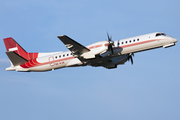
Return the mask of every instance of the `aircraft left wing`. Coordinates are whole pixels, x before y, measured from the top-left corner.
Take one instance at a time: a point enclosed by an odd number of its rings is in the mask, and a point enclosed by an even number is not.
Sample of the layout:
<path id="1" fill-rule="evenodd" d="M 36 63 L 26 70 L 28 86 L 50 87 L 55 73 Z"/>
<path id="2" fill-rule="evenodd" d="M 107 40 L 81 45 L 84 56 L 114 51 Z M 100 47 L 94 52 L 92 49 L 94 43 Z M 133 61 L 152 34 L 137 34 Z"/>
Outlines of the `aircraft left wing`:
<path id="1" fill-rule="evenodd" d="M 82 45 L 72 39 L 65 35 L 61 35 L 63 36 L 58 36 L 58 37 L 65 45 L 73 54 L 78 56 L 82 54 L 91 51 L 89 49 Z"/>

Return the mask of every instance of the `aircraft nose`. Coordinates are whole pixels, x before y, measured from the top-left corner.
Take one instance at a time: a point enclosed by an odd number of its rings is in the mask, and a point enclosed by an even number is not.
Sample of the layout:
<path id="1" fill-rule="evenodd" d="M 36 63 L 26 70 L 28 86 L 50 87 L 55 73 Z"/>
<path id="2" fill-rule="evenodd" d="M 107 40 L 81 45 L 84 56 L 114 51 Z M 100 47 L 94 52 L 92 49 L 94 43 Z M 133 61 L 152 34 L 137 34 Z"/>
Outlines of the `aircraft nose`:
<path id="1" fill-rule="evenodd" d="M 174 38 L 172 38 L 173 43 L 176 43 L 178 40 Z"/>

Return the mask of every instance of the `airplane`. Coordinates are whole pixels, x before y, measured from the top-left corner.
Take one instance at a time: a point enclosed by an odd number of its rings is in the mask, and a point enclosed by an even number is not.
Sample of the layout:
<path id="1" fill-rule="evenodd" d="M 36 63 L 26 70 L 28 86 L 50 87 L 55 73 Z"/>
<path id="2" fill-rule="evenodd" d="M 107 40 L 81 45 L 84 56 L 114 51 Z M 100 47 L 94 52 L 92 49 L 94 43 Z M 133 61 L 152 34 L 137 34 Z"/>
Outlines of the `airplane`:
<path id="1" fill-rule="evenodd" d="M 10 59 L 11 65 L 10 67 L 6 68 L 6 71 L 13 71 L 28 72 L 32 71 L 36 72 L 49 71 L 61 68 L 69 67 L 88 66 L 98 67 L 101 66 L 105 68 L 110 69 L 117 68 L 117 65 L 123 65 L 125 62 L 130 60 L 133 65 L 133 60 L 132 56 L 134 56 L 134 52 L 135 53 L 151 49 L 153 49 L 161 47 L 167 48 L 168 47 L 174 46 L 177 41 L 178 40 L 161 32 L 154 32 L 156 33 L 152 33 L 143 35 L 115 41 L 112 41 L 112 38 L 110 37 L 108 33 L 107 34 L 108 40 L 106 41 L 102 41 L 86 46 L 86 47 L 75 41 L 69 37 L 65 35 L 57 36 L 65 45 L 69 50 L 70 51 L 63 52 L 37 53 L 31 53 L 27 52 L 11 37 L 10 37 L 3 39 L 7 51 L 6 53 L 9 59 Z"/>

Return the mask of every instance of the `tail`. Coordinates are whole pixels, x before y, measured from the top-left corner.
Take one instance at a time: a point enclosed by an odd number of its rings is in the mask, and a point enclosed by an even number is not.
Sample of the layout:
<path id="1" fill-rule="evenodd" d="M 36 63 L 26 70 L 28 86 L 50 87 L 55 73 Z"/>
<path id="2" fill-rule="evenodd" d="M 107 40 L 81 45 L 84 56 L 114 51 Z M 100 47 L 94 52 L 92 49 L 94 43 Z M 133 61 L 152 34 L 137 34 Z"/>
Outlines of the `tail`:
<path id="1" fill-rule="evenodd" d="M 27 62 L 32 59 L 37 58 L 38 54 L 39 53 L 29 53 L 24 50 L 13 38 L 9 37 L 9 38 L 2 39 L 4 40 L 4 43 L 6 47 L 7 52 L 6 53 L 9 58 L 11 62 L 14 66 L 21 65 Z"/>

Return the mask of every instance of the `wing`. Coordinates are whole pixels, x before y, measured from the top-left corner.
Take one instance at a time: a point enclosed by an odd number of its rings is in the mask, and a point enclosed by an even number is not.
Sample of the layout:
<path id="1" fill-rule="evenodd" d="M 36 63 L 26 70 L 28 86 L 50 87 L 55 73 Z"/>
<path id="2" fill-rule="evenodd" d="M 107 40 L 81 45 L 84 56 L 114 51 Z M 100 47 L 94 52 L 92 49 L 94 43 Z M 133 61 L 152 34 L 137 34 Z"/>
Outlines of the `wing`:
<path id="1" fill-rule="evenodd" d="M 89 49 L 82 45 L 72 39 L 65 35 L 61 35 L 63 36 L 58 36 L 58 37 L 65 45 L 73 54 L 78 56 L 82 54 L 91 51 Z"/>

